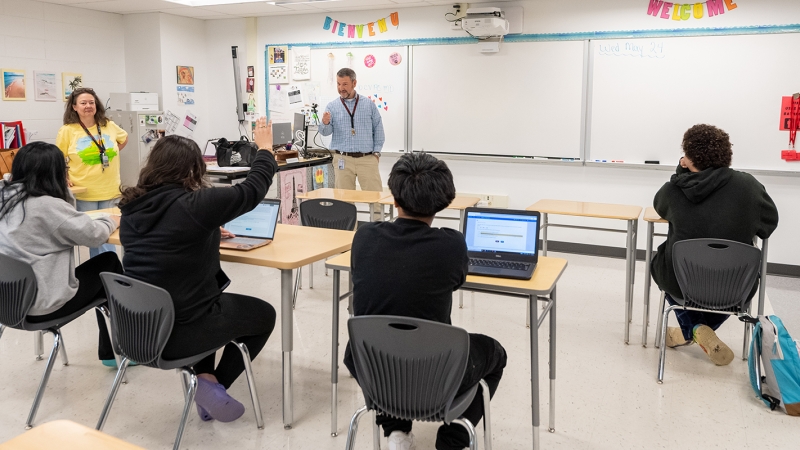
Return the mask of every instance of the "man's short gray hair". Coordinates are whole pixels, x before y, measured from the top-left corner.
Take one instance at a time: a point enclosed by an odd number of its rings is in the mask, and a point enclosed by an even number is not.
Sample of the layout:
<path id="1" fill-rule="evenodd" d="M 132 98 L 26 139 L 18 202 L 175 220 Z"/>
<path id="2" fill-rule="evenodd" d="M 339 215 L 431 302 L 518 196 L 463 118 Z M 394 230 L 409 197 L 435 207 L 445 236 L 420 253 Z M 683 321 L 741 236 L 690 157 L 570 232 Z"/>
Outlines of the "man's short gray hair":
<path id="1" fill-rule="evenodd" d="M 356 75 L 355 71 L 349 68 L 341 68 L 337 73 L 337 77 L 348 77 L 352 80 L 350 81 L 355 81 L 356 79 Z"/>

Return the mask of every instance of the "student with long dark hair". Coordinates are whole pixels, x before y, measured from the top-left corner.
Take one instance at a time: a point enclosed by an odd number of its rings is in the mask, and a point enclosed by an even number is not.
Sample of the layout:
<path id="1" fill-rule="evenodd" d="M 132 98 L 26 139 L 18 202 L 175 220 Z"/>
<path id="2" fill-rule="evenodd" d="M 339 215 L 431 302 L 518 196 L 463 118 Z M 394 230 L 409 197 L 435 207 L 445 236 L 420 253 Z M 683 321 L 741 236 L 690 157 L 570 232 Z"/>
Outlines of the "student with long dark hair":
<path id="1" fill-rule="evenodd" d="M 122 267 L 115 252 L 102 253 L 75 268 L 74 246 L 96 247 L 107 241 L 109 236 L 119 225 L 119 216 L 100 217 L 94 220 L 84 213 L 77 211 L 74 205 L 75 200 L 68 187 L 66 174 L 68 169 L 61 151 L 54 145 L 42 142 L 32 142 L 20 149 L 15 158 L 11 173 L 0 184 L 0 253 L 31 264 L 36 278 L 38 291 L 28 317 L 31 322 L 43 322 L 66 316 L 80 310 L 96 299 L 106 297 L 99 274 L 105 272 L 122 273 Z M 105 365 L 115 366 L 114 354 L 103 317 L 98 313 L 99 340 L 98 355 Z"/>
<path id="2" fill-rule="evenodd" d="M 216 348 L 235 339 L 246 345 L 253 360 L 259 354 L 274 328 L 276 316 L 274 308 L 265 301 L 248 296 L 223 292 L 227 279 L 220 266 L 219 246 L 221 225 L 255 208 L 265 196 L 278 167 L 271 150 L 272 140 L 271 124 L 260 118 L 255 131 L 255 142 L 260 148 L 245 181 L 232 187 L 210 188 L 205 178 L 206 168 L 200 149 L 194 141 L 175 135 L 158 139 L 141 171 L 137 185 L 124 190 L 120 204 L 122 215 L 120 238 L 125 250 L 124 263 L 126 275 L 159 286 L 170 293 L 175 307 L 175 323 L 170 337 L 163 351 L 164 359 L 178 359 Z M 198 375 L 198 389 L 195 400 L 200 417 L 204 420 L 234 421 L 244 413 L 244 406 L 225 392 L 245 369 L 238 348 L 228 344 L 215 368 L 215 355 L 211 354 L 193 367 Z"/>

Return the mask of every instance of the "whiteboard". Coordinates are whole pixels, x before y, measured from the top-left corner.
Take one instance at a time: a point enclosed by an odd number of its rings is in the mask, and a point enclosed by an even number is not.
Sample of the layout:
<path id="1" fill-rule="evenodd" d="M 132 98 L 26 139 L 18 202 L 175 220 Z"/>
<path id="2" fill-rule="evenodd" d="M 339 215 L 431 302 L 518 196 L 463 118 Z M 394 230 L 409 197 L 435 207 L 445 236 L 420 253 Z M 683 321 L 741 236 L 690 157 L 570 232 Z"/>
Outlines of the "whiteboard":
<path id="1" fill-rule="evenodd" d="M 780 159 L 780 151 L 787 148 L 788 132 L 779 130 L 781 97 L 800 91 L 800 63 L 796 50 L 800 45 L 800 34 L 776 34 L 772 35 L 752 35 L 592 41 L 593 75 L 591 106 L 590 160 L 601 159 L 640 163 L 646 160 L 658 160 L 662 164 L 674 166 L 682 154 L 681 147 L 682 136 L 689 127 L 701 123 L 715 125 L 729 133 L 733 147 L 733 168 L 800 171 L 800 163 L 788 163 Z"/>
<path id="2" fill-rule="evenodd" d="M 413 47 L 412 86 L 412 149 L 426 151 L 493 155 L 534 156 L 580 158 L 583 85 L 583 41 L 565 42 L 537 42 L 503 43 L 500 52 L 495 54 L 480 54 L 476 44 L 456 45 L 426 45 Z"/>
<path id="3" fill-rule="evenodd" d="M 356 90 L 359 94 L 368 96 L 379 108 L 386 137 L 383 151 L 396 151 L 405 150 L 406 118 L 406 89 L 408 74 L 408 51 L 406 46 L 370 48 L 366 47 L 325 49 L 327 48 L 311 48 L 310 76 L 309 80 L 289 81 L 289 90 L 294 84 L 303 91 L 303 103 L 291 107 L 289 112 L 298 112 L 312 103 L 318 103 L 318 115 L 320 120 L 328 103 L 339 98 L 336 85 L 336 71 L 348 66 L 356 72 L 357 79 Z M 365 62 L 369 55 L 374 58 L 374 65 L 369 68 Z M 330 137 L 320 137 L 327 147 L 330 142 Z M 390 56 L 396 53 L 400 56 L 400 63 L 394 57 L 390 63 Z"/>

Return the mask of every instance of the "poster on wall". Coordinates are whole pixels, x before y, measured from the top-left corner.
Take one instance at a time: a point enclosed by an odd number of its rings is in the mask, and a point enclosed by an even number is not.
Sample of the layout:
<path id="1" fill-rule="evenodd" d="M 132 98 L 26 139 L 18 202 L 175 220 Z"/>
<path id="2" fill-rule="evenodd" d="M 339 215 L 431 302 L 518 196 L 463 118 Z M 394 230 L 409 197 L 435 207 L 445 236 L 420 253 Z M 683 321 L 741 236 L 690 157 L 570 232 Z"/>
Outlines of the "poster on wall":
<path id="1" fill-rule="evenodd" d="M 194 68 L 191 66 L 176 66 L 177 84 L 182 85 L 194 85 Z"/>
<path id="2" fill-rule="evenodd" d="M 310 61 L 311 57 L 310 52 L 310 47 L 292 47 L 292 80 L 310 80 Z"/>
<path id="3" fill-rule="evenodd" d="M 284 171 L 280 172 L 281 221 L 281 224 L 300 225 L 299 206 L 299 201 L 296 196 L 306 192 L 307 180 L 306 181 L 307 168 Z"/>
<path id="4" fill-rule="evenodd" d="M 195 105 L 194 96 L 194 86 L 183 86 L 179 85 L 177 88 L 177 98 L 179 104 L 188 105 Z"/>
<path id="5" fill-rule="evenodd" d="M 72 92 L 76 89 L 82 87 L 82 74 L 78 73 L 72 73 L 62 72 L 62 78 L 63 100 L 67 101 Z"/>
<path id="6" fill-rule="evenodd" d="M 58 98 L 58 94 L 56 84 L 56 73 L 52 72 L 46 72 L 34 71 L 34 99 L 37 101 L 44 101 L 55 102 Z"/>
<path id="7" fill-rule="evenodd" d="M 3 100 L 16 101 L 26 101 L 25 75 L 25 70 L 9 69 L 2 69 L 3 85 Z"/>
<path id="8" fill-rule="evenodd" d="M 287 60 L 288 50 L 288 46 L 268 46 L 268 80 L 269 84 L 280 84 L 288 82 L 288 65 Z"/>

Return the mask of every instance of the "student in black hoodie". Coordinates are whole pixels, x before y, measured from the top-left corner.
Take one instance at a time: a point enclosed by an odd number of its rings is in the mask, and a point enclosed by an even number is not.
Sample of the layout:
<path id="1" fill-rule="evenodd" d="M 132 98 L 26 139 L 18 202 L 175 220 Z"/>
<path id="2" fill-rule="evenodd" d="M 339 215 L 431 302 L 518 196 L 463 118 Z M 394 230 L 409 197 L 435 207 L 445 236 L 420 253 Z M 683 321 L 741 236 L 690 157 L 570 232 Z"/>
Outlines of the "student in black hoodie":
<path id="1" fill-rule="evenodd" d="M 673 267 L 672 248 L 676 241 L 701 238 L 718 238 L 752 244 L 755 236 L 766 240 L 776 228 L 778 221 L 777 208 L 763 186 L 752 175 L 731 169 L 732 151 L 728 133 L 716 127 L 702 124 L 691 127 L 684 135 L 682 143 L 684 154 L 674 175 L 659 191 L 654 198 L 654 206 L 659 215 L 669 222 L 668 238 L 658 249 L 652 261 L 651 271 L 654 281 L 664 291 L 670 304 L 676 304 L 672 298 L 683 298 Z M 730 316 L 678 309 L 674 311 L 681 328 L 669 326 L 666 338 L 667 347 L 677 347 L 697 342 L 715 365 L 727 365 L 733 360 L 733 351 L 713 332 Z M 752 288 L 751 297 L 757 291 L 757 282 Z"/>
<path id="2" fill-rule="evenodd" d="M 252 360 L 256 357 L 267 341 L 275 325 L 276 315 L 274 308 L 268 303 L 253 297 L 222 292 L 229 280 L 220 267 L 219 246 L 223 224 L 255 208 L 265 196 L 277 169 L 277 164 L 271 151 L 272 139 L 271 125 L 260 119 L 255 130 L 255 142 L 260 148 L 245 181 L 230 188 L 210 188 L 205 178 L 206 168 L 200 149 L 194 141 L 175 135 L 160 138 L 141 171 L 137 186 L 124 189 L 120 203 L 121 213 L 120 239 L 125 251 L 123 262 L 126 275 L 159 286 L 170 293 L 175 307 L 175 324 L 162 355 L 167 359 L 178 359 L 218 347 L 235 339 L 247 346 Z M 244 413 L 244 406 L 225 392 L 245 369 L 240 352 L 234 345 L 228 344 L 215 368 L 215 355 L 211 354 L 193 367 L 198 374 L 197 410 L 203 420 L 233 421 Z"/>

